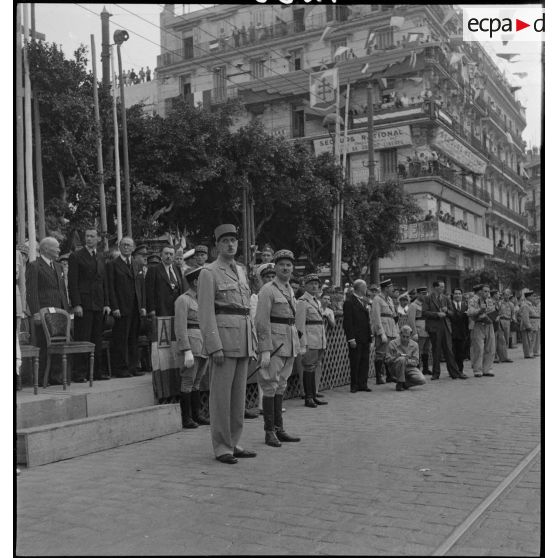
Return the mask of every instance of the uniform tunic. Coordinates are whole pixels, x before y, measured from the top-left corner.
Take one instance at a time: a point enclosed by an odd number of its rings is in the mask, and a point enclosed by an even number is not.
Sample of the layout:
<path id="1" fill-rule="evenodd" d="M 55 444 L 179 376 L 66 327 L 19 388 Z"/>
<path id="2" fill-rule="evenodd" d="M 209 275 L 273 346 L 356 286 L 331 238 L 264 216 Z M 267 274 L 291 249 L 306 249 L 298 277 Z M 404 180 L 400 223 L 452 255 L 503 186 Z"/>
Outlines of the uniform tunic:
<path id="1" fill-rule="evenodd" d="M 479 296 L 475 295 L 469 301 L 469 306 L 467 312 L 470 320 L 471 338 L 471 361 L 473 372 L 475 376 L 491 373 L 493 367 L 495 350 L 495 337 L 493 324 L 491 319 L 487 316 L 478 320 L 481 313 L 489 314 L 495 310 L 494 302 L 490 297 L 483 301 Z"/>
<path id="2" fill-rule="evenodd" d="M 383 294 L 379 294 L 373 299 L 372 304 L 371 316 L 372 324 L 372 332 L 375 336 L 375 343 L 376 357 L 380 359 L 384 358 L 387 350 L 388 342 L 399 336 L 399 330 L 395 321 L 396 311 L 392 300 L 388 295 L 387 299 Z M 382 343 L 381 336 L 386 335 L 388 339 L 387 343 Z"/>
<path id="3" fill-rule="evenodd" d="M 425 319 L 422 314 L 422 302 L 417 299 L 409 305 L 408 316 L 408 324 L 412 329 L 412 334 L 418 336 L 419 351 L 421 355 L 424 354 L 428 355 L 430 350 L 430 338 L 425 326 Z"/>
<path id="4" fill-rule="evenodd" d="M 530 358 L 534 356 L 534 345 L 536 333 L 535 326 L 535 322 L 539 322 L 536 318 L 536 311 L 531 301 L 525 300 L 521 305 L 519 310 L 520 328 L 522 335 L 522 340 L 524 356 L 526 358 Z"/>

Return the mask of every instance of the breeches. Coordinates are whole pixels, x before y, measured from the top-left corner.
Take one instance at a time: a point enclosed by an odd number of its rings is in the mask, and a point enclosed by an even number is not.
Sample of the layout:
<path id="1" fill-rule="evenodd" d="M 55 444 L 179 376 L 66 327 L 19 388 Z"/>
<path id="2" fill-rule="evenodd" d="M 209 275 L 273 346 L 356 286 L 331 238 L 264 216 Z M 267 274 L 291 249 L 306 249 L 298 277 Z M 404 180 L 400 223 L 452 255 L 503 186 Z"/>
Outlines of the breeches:
<path id="1" fill-rule="evenodd" d="M 303 371 L 315 373 L 316 381 L 316 389 L 319 390 L 320 384 L 321 374 L 323 355 L 325 351 L 324 349 L 307 349 L 306 353 L 302 357 L 301 361 L 302 363 Z"/>
<path id="2" fill-rule="evenodd" d="M 272 397 L 277 394 L 284 394 L 287 385 L 287 381 L 292 372 L 295 357 L 283 357 L 275 355 L 271 357 L 269 367 L 265 368 L 259 368 L 257 375 L 257 379 L 265 397 Z"/>
<path id="3" fill-rule="evenodd" d="M 194 357 L 194 364 L 191 368 L 182 367 L 180 371 L 181 383 L 181 392 L 188 393 L 192 391 L 198 391 L 202 377 L 203 377 L 208 367 L 208 359 L 198 357 Z"/>
<path id="4" fill-rule="evenodd" d="M 387 347 L 390 341 L 396 338 L 394 337 L 388 337 L 386 343 L 382 343 L 381 336 L 376 334 L 375 339 L 375 360 L 384 360 L 387 351 Z"/>

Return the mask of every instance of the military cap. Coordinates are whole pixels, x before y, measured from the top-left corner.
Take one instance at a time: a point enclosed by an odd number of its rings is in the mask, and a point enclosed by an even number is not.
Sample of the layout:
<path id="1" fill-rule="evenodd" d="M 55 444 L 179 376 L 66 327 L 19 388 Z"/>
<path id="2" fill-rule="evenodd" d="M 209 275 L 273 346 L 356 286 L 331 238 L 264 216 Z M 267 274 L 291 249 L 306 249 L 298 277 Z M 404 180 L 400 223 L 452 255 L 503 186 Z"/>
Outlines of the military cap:
<path id="1" fill-rule="evenodd" d="M 408 293 L 409 296 L 412 297 L 417 295 L 417 290 L 415 289 L 411 289 Z"/>
<path id="2" fill-rule="evenodd" d="M 484 284 L 477 284 L 472 287 L 473 291 L 473 292 L 477 292 L 483 288 L 484 286 Z"/>
<path id="3" fill-rule="evenodd" d="M 198 266 L 200 267 L 193 267 L 186 270 L 183 275 L 188 281 L 191 281 L 197 279 L 200 273 L 203 268 L 203 266 Z"/>
<path id="4" fill-rule="evenodd" d="M 148 264 L 154 264 L 161 263 L 161 258 L 157 254 L 153 254 L 153 255 L 148 256 L 147 261 Z"/>
<path id="5" fill-rule="evenodd" d="M 286 259 L 290 260 L 294 263 L 295 260 L 293 252 L 289 250 L 285 249 L 281 249 L 276 252 L 273 256 L 273 260 L 275 263 L 282 259 Z"/>
<path id="6" fill-rule="evenodd" d="M 379 286 L 375 284 L 371 284 L 369 287 L 369 290 L 372 291 L 378 291 L 380 290 Z"/>
<path id="7" fill-rule="evenodd" d="M 207 254 L 208 254 L 208 247 L 204 245 L 199 245 L 194 248 L 195 252 L 196 253 L 201 252 Z"/>
<path id="8" fill-rule="evenodd" d="M 499 292 L 499 290 L 497 289 L 492 289 L 491 288 L 490 293 L 491 296 Z"/>
<path id="9" fill-rule="evenodd" d="M 525 297 L 530 296 L 534 294 L 534 291 L 532 290 L 525 290 L 527 291 L 523 291 L 525 292 L 523 293 Z"/>
<path id="10" fill-rule="evenodd" d="M 16 247 L 16 249 L 20 251 L 22 253 L 29 254 L 29 247 L 25 244 L 17 244 Z"/>
<path id="11" fill-rule="evenodd" d="M 134 249 L 134 250 L 132 254 L 134 256 L 139 254 L 143 255 L 147 255 L 148 251 L 147 245 L 143 244 L 139 245 Z"/>
<path id="12" fill-rule="evenodd" d="M 233 236 L 238 239 L 238 234 L 236 225 L 230 224 L 223 224 L 215 228 L 214 235 L 216 242 L 218 242 L 222 236 L 229 235 Z"/>
<path id="13" fill-rule="evenodd" d="M 380 282 L 380 286 L 381 288 L 385 288 L 393 284 L 391 279 L 387 279 L 385 280 Z"/>
<path id="14" fill-rule="evenodd" d="M 313 273 L 309 273 L 311 274 L 307 274 L 304 279 L 304 283 L 307 284 L 312 281 L 316 281 L 321 284 L 321 281 L 318 275 L 319 274 Z"/>
<path id="15" fill-rule="evenodd" d="M 69 259 L 70 254 L 68 253 L 64 253 L 66 254 L 61 255 L 58 259 L 59 262 L 66 261 L 70 260 Z"/>
<path id="16" fill-rule="evenodd" d="M 194 249 L 192 248 L 189 249 L 191 250 L 186 250 L 186 252 L 184 252 L 184 261 L 188 260 L 196 253 Z"/>
<path id="17" fill-rule="evenodd" d="M 259 276 L 263 278 L 266 274 L 267 275 L 271 273 L 275 275 L 274 264 L 270 262 L 269 263 L 265 263 L 258 266 L 258 270 L 257 272 Z"/>

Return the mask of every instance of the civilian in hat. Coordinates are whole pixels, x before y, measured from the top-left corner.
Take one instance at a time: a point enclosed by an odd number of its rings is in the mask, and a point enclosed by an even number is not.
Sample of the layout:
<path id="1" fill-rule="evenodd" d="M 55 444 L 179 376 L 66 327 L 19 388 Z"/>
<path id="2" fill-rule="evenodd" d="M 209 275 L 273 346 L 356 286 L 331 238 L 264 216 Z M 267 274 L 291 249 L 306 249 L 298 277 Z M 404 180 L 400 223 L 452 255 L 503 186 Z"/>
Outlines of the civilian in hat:
<path id="1" fill-rule="evenodd" d="M 353 284 L 352 294 L 348 295 L 343 305 L 343 327 L 348 346 L 350 366 L 350 375 L 351 379 L 350 392 L 354 393 L 358 391 L 371 392 L 367 384 L 369 372 L 370 350 L 370 344 L 373 339 L 370 321 L 370 315 L 365 298 L 367 287 L 365 280 L 357 279 Z"/>
<path id="2" fill-rule="evenodd" d="M 144 279 L 148 269 L 147 258 L 148 251 L 147 247 L 144 243 L 136 247 L 132 254 L 133 260 L 136 264 L 138 268 L 142 270 L 142 274 Z"/>
<path id="3" fill-rule="evenodd" d="M 451 327 L 451 323 L 449 318 L 450 300 L 444 293 L 445 285 L 444 281 L 434 281 L 432 292 L 424 298 L 423 305 L 423 314 L 426 319 L 426 329 L 429 334 L 432 345 L 433 363 L 432 380 L 439 380 L 441 370 L 440 368 L 441 356 L 444 355 L 448 372 L 453 379 L 466 379 L 468 376 L 460 372 L 455 359 L 452 348 Z"/>
<path id="4" fill-rule="evenodd" d="M 282 442 L 297 442 L 301 439 L 287 434 L 283 428 L 282 407 L 284 393 L 293 368 L 294 360 L 300 349 L 299 339 L 295 322 L 296 302 L 293 289 L 289 284 L 295 261 L 293 253 L 288 250 L 279 250 L 274 254 L 275 278 L 263 285 L 259 292 L 255 322 L 258 341 L 258 350 L 260 357 L 257 375 L 259 385 L 264 393 L 262 402 L 264 421 L 265 443 L 273 447 L 280 447 Z"/>
<path id="5" fill-rule="evenodd" d="M 271 246 L 267 245 L 262 249 L 261 254 L 261 262 L 264 263 L 269 263 L 273 261 L 274 251 Z"/>
<path id="6" fill-rule="evenodd" d="M 202 267 L 207 262 L 209 253 L 207 246 L 203 245 L 197 245 L 194 250 L 194 260 L 197 266 Z"/>
<path id="7" fill-rule="evenodd" d="M 381 384 L 394 381 L 389 370 L 385 368 L 384 362 L 389 342 L 399 336 L 399 331 L 395 319 L 397 315 L 392 297 L 394 287 L 391 278 L 380 282 L 381 293 L 375 297 L 372 303 L 371 316 L 372 333 L 375 337 L 375 369 L 376 383 Z M 386 380 L 383 379 L 383 373 L 384 369 Z"/>
<path id="8" fill-rule="evenodd" d="M 310 274 L 305 277 L 304 282 L 305 293 L 298 300 L 296 311 L 296 326 L 301 335 L 300 344 L 301 361 L 303 368 L 303 383 L 305 398 L 305 406 L 313 408 L 319 405 L 328 404 L 317 399 L 317 391 L 321 374 L 321 368 L 323 357 L 326 347 L 326 337 L 324 323 L 320 305 L 317 299 L 320 287 L 320 280 L 318 274 Z"/>
<path id="9" fill-rule="evenodd" d="M 101 371 L 102 339 L 104 315 L 110 315 L 109 297 L 104 258 L 97 248 L 100 239 L 97 229 L 93 227 L 85 230 L 85 246 L 79 250 L 66 257 L 66 279 L 68 288 L 70 303 L 74 313 L 74 340 L 79 341 L 87 341 L 95 344 L 95 354 L 94 379 L 99 380 L 109 379 L 109 375 Z M 88 356 L 79 359 L 79 366 L 75 366 L 76 381 L 85 381 L 88 368 Z"/>
<path id="10" fill-rule="evenodd" d="M 463 300 L 463 292 L 461 288 L 457 287 L 453 289 L 452 298 L 448 312 L 452 328 L 452 348 L 457 366 L 460 372 L 463 373 L 464 367 L 464 362 L 467 352 L 467 347 L 470 342 L 469 327 L 469 320 L 467 312 L 468 308 L 468 303 Z"/>
<path id="11" fill-rule="evenodd" d="M 180 375 L 181 379 L 180 394 L 180 405 L 183 428 L 197 428 L 199 424 L 208 425 L 209 421 L 200 415 L 200 383 L 207 369 L 208 360 L 202 349 L 203 343 L 199 324 L 197 294 L 198 279 L 202 267 L 190 270 L 184 275 L 188 285 L 186 292 L 178 297 L 175 302 L 175 314 L 174 327 L 176 339 L 176 348 L 178 352 L 178 361 L 181 365 Z"/>
<path id="12" fill-rule="evenodd" d="M 388 345 L 386 356 L 386 363 L 396 381 L 396 391 L 402 391 L 417 385 L 424 385 L 426 381 L 423 375 L 418 368 L 419 360 L 419 348 L 417 343 L 411 339 L 412 330 L 409 325 L 404 325 L 401 329 L 399 338 L 392 340 Z"/>
<path id="13" fill-rule="evenodd" d="M 484 284 L 482 288 L 469 302 L 469 307 L 467 313 L 470 319 L 471 329 L 471 363 L 473 368 L 473 372 L 476 377 L 489 376 L 495 376 L 492 372 L 495 350 L 495 339 L 493 323 L 498 314 L 490 295 L 490 287 Z"/>
<path id="14" fill-rule="evenodd" d="M 503 362 L 514 362 L 509 357 L 507 351 L 510 342 L 511 332 L 511 324 L 515 322 L 515 307 L 513 302 L 511 299 L 512 293 L 509 289 L 505 289 L 503 293 L 501 301 L 498 308 L 499 320 L 500 328 L 496 338 L 497 351 L 500 351 L 505 357 Z M 502 347 L 498 347 L 499 343 L 505 344 L 506 349 L 505 354 Z"/>
<path id="15" fill-rule="evenodd" d="M 536 327 L 535 322 L 538 321 L 536 311 L 532 302 L 532 295 L 535 293 L 531 290 L 527 290 L 523 293 L 524 297 L 524 301 L 520 304 L 519 317 L 523 348 L 524 358 L 534 358 L 534 344 L 536 332 Z"/>
<path id="16" fill-rule="evenodd" d="M 205 351 L 210 357 L 211 380 L 209 400 L 212 445 L 216 459 L 222 463 L 235 464 L 239 458 L 255 457 L 257 453 L 242 448 L 239 444 L 242 435 L 248 364 L 250 357 L 255 357 L 255 347 L 253 343 L 254 330 L 250 312 L 250 288 L 244 268 L 237 264 L 234 259 L 238 249 L 237 229 L 233 224 L 224 224 L 217 227 L 214 234 L 218 256 L 214 262 L 205 265 L 200 272 L 198 287 L 198 298 L 200 327 Z"/>
<path id="17" fill-rule="evenodd" d="M 412 340 L 418 343 L 422 366 L 422 371 L 423 375 L 431 375 L 429 368 L 429 356 L 431 348 L 430 336 L 426 330 L 425 319 L 422 313 L 423 303 L 424 298 L 428 293 L 428 287 L 420 287 L 416 289 L 417 295 L 415 299 L 410 303 L 408 311 L 408 324 L 412 330 Z"/>

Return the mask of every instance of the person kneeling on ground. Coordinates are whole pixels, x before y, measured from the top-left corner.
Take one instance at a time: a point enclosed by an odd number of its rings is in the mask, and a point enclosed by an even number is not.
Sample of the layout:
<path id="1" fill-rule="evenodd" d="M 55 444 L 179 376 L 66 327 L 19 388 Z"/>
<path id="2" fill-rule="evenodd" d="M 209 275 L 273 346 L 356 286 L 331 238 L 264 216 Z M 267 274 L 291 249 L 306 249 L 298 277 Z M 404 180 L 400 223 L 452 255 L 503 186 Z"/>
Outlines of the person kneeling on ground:
<path id="1" fill-rule="evenodd" d="M 386 357 L 386 362 L 390 368 L 392 376 L 396 379 L 396 391 L 402 391 L 416 385 L 422 385 L 426 383 L 425 378 L 418 368 L 419 360 L 419 348 L 417 343 L 411 339 L 412 330 L 410 326 L 406 325 L 401 328 L 400 337 L 392 340 L 388 345 Z"/>

